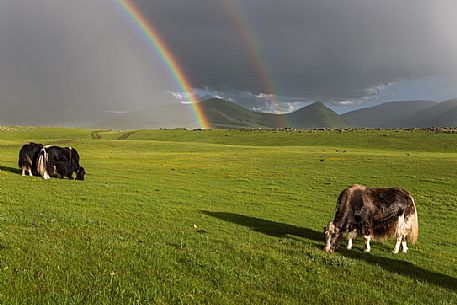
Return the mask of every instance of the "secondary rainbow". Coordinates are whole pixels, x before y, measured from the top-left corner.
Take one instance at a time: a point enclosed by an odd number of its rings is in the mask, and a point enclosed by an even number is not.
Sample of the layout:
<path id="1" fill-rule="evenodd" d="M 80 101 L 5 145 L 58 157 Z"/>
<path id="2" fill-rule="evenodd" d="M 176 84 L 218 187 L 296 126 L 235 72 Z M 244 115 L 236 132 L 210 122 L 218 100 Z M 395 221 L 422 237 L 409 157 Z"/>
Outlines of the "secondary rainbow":
<path id="1" fill-rule="evenodd" d="M 179 66 L 177 61 L 165 43 L 151 23 L 143 16 L 138 8 L 129 0 L 115 0 L 123 9 L 145 36 L 150 44 L 157 52 L 180 87 L 187 96 L 192 108 L 195 119 L 200 128 L 209 128 L 209 125 L 205 116 L 201 105 L 198 99 L 193 92 L 191 83 L 186 77 L 183 71 Z"/>
<path id="2" fill-rule="evenodd" d="M 238 32 L 241 36 L 247 49 L 248 53 L 256 68 L 258 74 L 262 80 L 263 85 L 269 95 L 270 93 L 273 98 L 271 101 L 277 113 L 283 113 L 279 97 L 279 91 L 274 80 L 273 74 L 268 66 L 260 46 L 260 43 L 256 34 L 251 29 L 242 10 L 242 3 L 238 0 L 224 0 L 223 3 L 230 17 L 237 28 Z M 289 126 L 289 123 L 284 116 L 278 116 L 277 122 L 279 126 Z"/>

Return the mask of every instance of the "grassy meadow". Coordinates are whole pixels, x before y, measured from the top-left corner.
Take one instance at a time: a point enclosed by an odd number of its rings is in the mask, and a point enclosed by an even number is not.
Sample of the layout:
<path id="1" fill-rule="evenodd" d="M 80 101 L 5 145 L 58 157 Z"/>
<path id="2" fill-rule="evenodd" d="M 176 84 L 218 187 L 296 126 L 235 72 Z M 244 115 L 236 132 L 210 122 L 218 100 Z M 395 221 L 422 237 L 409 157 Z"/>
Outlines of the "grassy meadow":
<path id="1" fill-rule="evenodd" d="M 457 304 L 457 240 L 454 225 L 457 221 L 457 134 L 421 130 L 289 131 L 206 130 L 202 131 L 163 130 L 120 131 L 32 127 L 1 127 L 0 132 L 0 304 Z M 363 241 L 357 238 L 353 250 L 329 254 L 323 251 L 323 228 L 334 216 L 336 199 L 341 189 L 356 183 L 381 187 L 400 186 L 410 191 L 415 199 L 419 216 L 419 241 L 408 253 L 392 254 L 394 240 L 372 243 L 372 253 L 363 253 Z M 87 173 L 85 181 L 73 181 L 54 178 L 46 181 L 38 177 L 22 177 L 17 165 L 19 148 L 28 141 L 76 147 Z"/>

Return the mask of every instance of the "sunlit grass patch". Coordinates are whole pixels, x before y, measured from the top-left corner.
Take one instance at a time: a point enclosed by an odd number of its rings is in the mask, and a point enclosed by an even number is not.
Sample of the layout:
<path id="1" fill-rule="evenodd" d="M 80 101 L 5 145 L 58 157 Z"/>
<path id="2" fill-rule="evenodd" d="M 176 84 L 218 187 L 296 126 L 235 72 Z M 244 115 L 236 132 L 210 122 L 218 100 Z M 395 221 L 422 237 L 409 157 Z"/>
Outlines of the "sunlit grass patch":
<path id="1" fill-rule="evenodd" d="M 342 133 L 335 131 L 300 132 L 246 131 L 138 131 L 124 140 L 117 140 L 124 131 L 101 132 L 101 138 L 91 139 L 91 130 L 53 129 L 35 127 L 30 130 L 18 128 L 0 131 L 0 304 L 134 304 L 260 304 L 397 304 L 454 304 L 457 296 L 457 247 L 448 224 L 457 222 L 457 192 L 456 171 L 455 136 L 430 132 L 358 131 Z M 392 255 L 393 240 L 374 242 L 372 254 L 363 253 L 363 240 L 357 239 L 351 252 L 343 249 L 338 253 L 328 254 L 323 251 L 323 227 L 333 218 L 337 196 L 343 188 L 355 183 L 377 186 L 401 186 L 410 191 L 417 202 L 420 226 L 419 241 L 407 254 Z M 17 167 L 17 153 L 25 141 L 48 143 L 69 142 L 80 151 L 82 165 L 87 169 L 86 181 L 53 179 L 46 181 L 38 177 L 21 177 Z"/>

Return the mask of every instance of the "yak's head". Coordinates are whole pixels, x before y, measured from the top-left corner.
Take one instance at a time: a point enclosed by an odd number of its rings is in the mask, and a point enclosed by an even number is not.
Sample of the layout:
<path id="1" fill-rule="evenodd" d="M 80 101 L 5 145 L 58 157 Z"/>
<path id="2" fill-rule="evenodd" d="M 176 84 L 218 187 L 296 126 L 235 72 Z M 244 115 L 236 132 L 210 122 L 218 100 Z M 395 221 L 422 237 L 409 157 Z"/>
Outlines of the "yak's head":
<path id="1" fill-rule="evenodd" d="M 324 229 L 325 240 L 326 242 L 325 244 L 324 251 L 329 252 L 334 252 L 338 250 L 340 244 L 342 233 L 341 234 L 341 229 L 336 226 L 333 222 L 330 222 Z"/>
<path id="2" fill-rule="evenodd" d="M 84 180 L 84 175 L 85 177 L 86 172 L 84 168 L 84 167 L 81 166 L 76 172 L 76 180 Z"/>

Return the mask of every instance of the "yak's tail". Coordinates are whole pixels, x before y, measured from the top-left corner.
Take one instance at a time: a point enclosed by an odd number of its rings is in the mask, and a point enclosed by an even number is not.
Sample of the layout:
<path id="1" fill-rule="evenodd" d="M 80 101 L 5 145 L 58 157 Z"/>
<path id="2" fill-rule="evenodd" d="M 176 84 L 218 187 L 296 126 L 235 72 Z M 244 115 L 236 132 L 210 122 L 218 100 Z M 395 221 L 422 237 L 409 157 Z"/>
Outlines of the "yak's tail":
<path id="1" fill-rule="evenodd" d="M 418 219 L 416 206 L 413 198 L 411 196 L 413 206 L 414 208 L 414 212 L 405 219 L 408 229 L 409 232 L 406 237 L 409 243 L 415 244 L 417 242 L 418 236 Z"/>
<path id="2" fill-rule="evenodd" d="M 47 161 L 48 157 L 45 148 L 44 148 L 40 151 L 37 164 L 37 172 L 45 179 L 49 179 L 49 175 L 46 168 L 47 166 Z"/>

